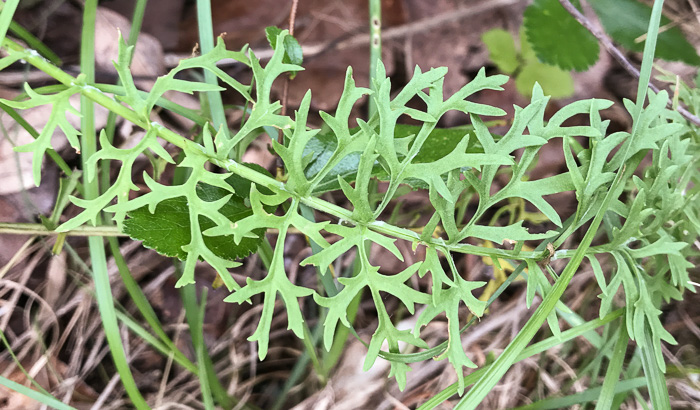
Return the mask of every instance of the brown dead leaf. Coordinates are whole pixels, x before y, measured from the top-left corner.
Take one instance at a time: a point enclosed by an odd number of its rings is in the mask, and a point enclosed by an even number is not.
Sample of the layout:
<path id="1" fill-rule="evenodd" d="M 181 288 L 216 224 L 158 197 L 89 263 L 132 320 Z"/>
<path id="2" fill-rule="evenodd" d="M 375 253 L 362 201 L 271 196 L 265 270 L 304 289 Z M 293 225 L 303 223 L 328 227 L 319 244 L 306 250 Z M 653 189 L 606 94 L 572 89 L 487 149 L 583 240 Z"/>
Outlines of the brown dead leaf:
<path id="1" fill-rule="evenodd" d="M 160 43 L 164 49 L 171 50 L 177 47 L 180 31 L 180 22 L 183 10 L 185 4 L 185 0 L 148 0 L 142 26 L 142 31 L 155 37 Z M 128 17 L 132 15 L 135 4 L 135 0 L 104 0 L 99 3 Z"/>
<path id="2" fill-rule="evenodd" d="M 118 54 L 118 37 L 120 32 L 126 41 L 131 27 L 130 21 L 115 11 L 100 7 L 97 13 L 95 33 L 95 58 L 96 66 L 102 71 L 117 74 L 112 62 L 117 60 Z M 162 47 L 154 37 L 148 34 L 140 33 L 135 49 L 131 66 L 132 76 L 137 77 L 143 77 L 146 84 L 152 83 L 156 77 L 163 74 L 165 70 Z"/>

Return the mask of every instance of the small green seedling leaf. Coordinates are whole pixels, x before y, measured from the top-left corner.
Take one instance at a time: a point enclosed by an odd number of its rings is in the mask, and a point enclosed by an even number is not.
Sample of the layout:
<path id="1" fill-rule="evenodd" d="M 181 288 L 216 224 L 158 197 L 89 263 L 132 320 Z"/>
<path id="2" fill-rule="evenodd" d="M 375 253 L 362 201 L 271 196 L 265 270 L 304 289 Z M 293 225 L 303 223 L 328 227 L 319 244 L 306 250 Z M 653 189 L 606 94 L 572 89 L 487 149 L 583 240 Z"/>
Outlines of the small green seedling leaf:
<path id="1" fill-rule="evenodd" d="M 506 74 L 513 74 L 520 64 L 513 36 L 505 30 L 501 29 L 492 29 L 483 34 L 482 39 L 489 51 L 489 57 L 497 66 L 499 70 Z"/>
<path id="2" fill-rule="evenodd" d="M 533 62 L 524 66 L 516 78 L 515 82 L 518 92 L 527 97 L 531 97 L 533 88 L 536 83 L 540 84 L 544 93 L 554 98 L 564 98 L 573 95 L 574 91 L 573 79 L 569 73 L 556 66 L 546 64 L 539 62 Z"/>

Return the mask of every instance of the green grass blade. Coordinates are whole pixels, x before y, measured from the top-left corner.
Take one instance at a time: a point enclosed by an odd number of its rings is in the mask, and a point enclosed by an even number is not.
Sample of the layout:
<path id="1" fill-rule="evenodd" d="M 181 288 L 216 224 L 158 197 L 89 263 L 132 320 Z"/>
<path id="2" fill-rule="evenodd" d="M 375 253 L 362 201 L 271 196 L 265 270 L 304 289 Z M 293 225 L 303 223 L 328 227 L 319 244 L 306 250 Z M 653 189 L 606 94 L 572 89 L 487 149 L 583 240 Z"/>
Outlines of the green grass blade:
<path id="1" fill-rule="evenodd" d="M 601 319 L 597 319 L 590 321 L 571 329 L 562 332 L 560 337 L 551 337 L 536 343 L 523 350 L 516 358 L 515 363 L 540 353 L 587 333 L 601 326 L 605 325 L 622 316 L 624 309 L 618 309 Z M 417 410 L 430 410 L 435 408 L 458 392 L 458 384 L 454 383 L 443 390 L 420 406 Z M 465 377 L 465 386 L 472 384 L 481 379 L 484 374 L 493 365 L 489 365 L 476 371 Z"/>
<path id="2" fill-rule="evenodd" d="M 26 370 L 22 365 L 19 359 L 14 352 L 10 344 L 2 330 L 0 330 L 0 338 L 6 350 L 9 354 L 15 364 L 24 375 L 31 383 L 35 387 L 39 390 L 39 392 L 50 397 L 50 393 L 43 388 Z"/>
<path id="3" fill-rule="evenodd" d="M 600 410 L 608 409 L 612 408 L 612 405 L 615 395 L 620 392 L 616 391 L 620 375 L 623 366 L 625 355 L 629 341 L 629 337 L 626 328 L 626 321 L 624 319 L 620 321 L 620 327 L 617 341 L 615 345 L 610 363 L 607 368 L 605 377 L 595 409 Z"/>
<path id="4" fill-rule="evenodd" d="M 214 371 L 211 357 L 206 352 L 206 346 L 204 343 L 202 331 L 197 329 L 203 329 L 203 323 L 200 322 L 200 305 L 197 301 L 196 293 L 196 289 L 194 285 L 188 285 L 180 288 L 181 295 L 186 318 L 190 329 L 190 334 L 194 350 L 197 353 L 200 381 L 202 377 L 206 377 L 208 388 L 216 401 L 220 406 L 226 409 L 231 409 L 235 404 L 233 399 L 229 397 Z M 181 272 L 181 263 L 177 262 L 176 269 Z M 202 300 L 202 304 L 206 304 L 206 300 Z"/>
<path id="5" fill-rule="evenodd" d="M 0 385 L 24 395 L 45 405 L 60 410 L 76 410 L 75 408 L 60 401 L 53 397 L 34 390 L 11 380 L 3 376 L 0 376 Z"/>
<path id="6" fill-rule="evenodd" d="M 601 393 L 602 387 L 595 387 L 587 390 L 583 392 L 567 396 L 542 400 L 527 406 L 519 407 L 515 410 L 550 410 L 569 408 L 575 405 L 594 401 Z M 645 382 L 643 377 L 622 381 L 616 384 L 613 394 L 617 394 L 630 391 L 644 386 Z M 612 407 L 606 407 L 609 409 Z"/>
<path id="7" fill-rule="evenodd" d="M 96 237 L 89 237 L 89 244 L 92 263 L 92 269 L 94 276 L 96 298 L 106 337 L 112 357 L 126 391 L 133 404 L 139 409 L 148 409 L 149 407 L 139 391 L 132 374 L 126 357 L 117 322 L 113 299 L 108 277 L 105 253 L 102 238 Z"/>
<path id="8" fill-rule="evenodd" d="M 15 12 L 19 4 L 19 0 L 6 0 L 2 6 L 2 10 L 0 13 L 0 42 L 1 44 L 6 35 L 7 31 L 10 26 Z"/>
<path id="9" fill-rule="evenodd" d="M 134 6 L 134 10 L 132 18 L 128 41 L 128 45 L 131 46 L 136 45 L 143 21 L 147 4 L 147 0 L 138 0 Z"/>
<path id="10" fill-rule="evenodd" d="M 148 409 L 149 407 L 139 391 L 132 374 L 125 353 L 116 317 L 115 308 L 107 271 L 106 258 L 103 239 L 99 237 L 90 237 L 88 241 L 92 265 L 93 279 L 95 283 L 95 292 L 99 310 L 111 354 L 120 377 L 126 391 L 133 404 L 139 409 Z M 81 70 L 85 76 L 88 84 L 94 83 L 95 75 L 95 45 L 94 41 L 97 0 L 87 0 L 84 7 L 80 62 Z M 94 106 L 92 101 L 85 96 L 81 96 L 81 117 L 82 147 L 81 154 L 83 167 L 88 166 L 87 160 L 96 150 L 96 137 L 94 119 Z M 83 181 L 86 199 L 96 198 L 99 194 L 99 187 L 96 179 L 89 183 L 85 177 Z"/>
<path id="11" fill-rule="evenodd" d="M 646 323 L 644 335 L 645 340 L 644 343 L 645 348 L 639 347 L 641 354 L 641 358 L 645 377 L 653 409 L 660 410 L 671 409 L 669 395 L 666 383 L 666 377 L 659 367 L 654 352 L 654 341 L 651 334 L 651 330 Z"/>
<path id="12" fill-rule="evenodd" d="M 203 325 L 206 306 L 207 294 L 207 288 L 203 288 L 201 298 L 201 303 L 197 313 L 197 327 L 192 329 L 192 333 L 196 333 L 200 339 L 200 342 L 196 348 L 197 362 L 199 369 L 199 377 L 203 401 L 205 409 L 210 410 L 214 410 L 214 403 L 207 375 L 208 371 L 206 364 L 208 356 L 205 345 L 203 342 Z"/>
<path id="13" fill-rule="evenodd" d="M 656 42 L 658 35 L 664 0 L 655 0 L 650 20 L 643 54 L 643 58 L 641 67 L 637 93 L 635 112 L 633 116 L 634 121 L 632 135 L 634 135 L 638 127 L 639 121 L 646 97 L 651 76 L 652 69 L 656 46 Z"/>
<path id="14" fill-rule="evenodd" d="M 197 0 L 197 18 L 201 51 L 203 54 L 211 51 L 214 47 L 213 26 L 210 0 Z M 226 138 L 230 140 L 230 134 L 227 123 L 222 99 L 219 91 L 209 91 L 205 93 L 213 124 L 217 131 L 222 128 Z M 218 85 L 218 80 L 215 74 L 205 69 L 204 73 L 205 83 Z M 234 159 L 238 161 L 243 154 L 239 149 L 235 149 L 236 154 Z"/>
<path id="15" fill-rule="evenodd" d="M 122 281 L 128 293 L 134 302 L 137 308 L 158 338 L 164 347 L 164 352 L 168 354 L 172 353 L 175 361 L 194 373 L 196 373 L 196 366 L 180 351 L 172 340 L 168 337 L 163 328 L 146 296 L 131 275 L 125 260 L 121 254 L 117 239 L 113 237 L 108 237 L 108 242 Z"/>
<path id="16" fill-rule="evenodd" d="M 198 376 L 199 372 L 198 367 L 186 358 L 180 351 L 173 348 L 162 341 L 155 337 L 125 313 L 116 310 L 116 313 L 118 320 L 125 324 L 132 332 L 166 356 L 172 355 L 174 361 L 192 373 Z"/>

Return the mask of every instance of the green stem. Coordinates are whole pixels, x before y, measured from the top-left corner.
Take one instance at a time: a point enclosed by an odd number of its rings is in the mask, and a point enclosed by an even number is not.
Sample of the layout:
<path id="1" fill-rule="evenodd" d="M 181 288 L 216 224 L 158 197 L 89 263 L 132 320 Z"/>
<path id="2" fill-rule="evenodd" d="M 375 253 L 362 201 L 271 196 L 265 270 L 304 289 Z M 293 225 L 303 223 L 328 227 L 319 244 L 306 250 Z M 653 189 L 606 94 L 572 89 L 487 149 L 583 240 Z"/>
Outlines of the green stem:
<path id="1" fill-rule="evenodd" d="M 88 98 L 136 125 L 145 129 L 154 128 L 158 136 L 177 147 L 204 154 L 211 163 L 248 180 L 258 185 L 264 186 L 277 193 L 283 193 L 295 198 L 295 193 L 287 189 L 285 183 L 281 182 L 242 165 L 234 160 L 220 160 L 198 143 L 185 138 L 157 123 L 144 118 L 129 108 L 119 103 L 98 89 L 83 83 L 80 92 L 84 97 Z M 441 239 L 431 238 L 421 241 L 418 234 L 408 229 L 393 226 L 382 221 L 375 221 L 367 224 L 368 228 L 380 233 L 413 242 L 431 245 L 453 252 L 464 253 L 472 253 L 478 256 L 488 256 L 497 258 L 518 260 L 531 259 L 540 260 L 544 256 L 540 253 L 532 253 L 486 248 L 465 244 L 447 244 Z M 19 53 L 25 61 L 48 74 L 66 86 L 81 84 L 76 78 L 68 74 L 41 57 L 36 56 L 16 43 L 6 39 L 3 47 L 11 55 Z M 360 224 L 352 218 L 352 212 L 322 199 L 315 197 L 303 197 L 299 200 L 307 206 L 354 224 Z"/>
<path id="2" fill-rule="evenodd" d="M 138 0 L 134 8 L 130 31 L 127 43 L 128 46 L 134 46 L 136 45 L 144 17 L 147 0 Z M 110 185 L 110 172 L 111 161 L 108 159 L 103 159 L 101 165 L 100 182 L 104 190 Z M 114 134 L 116 129 L 116 120 L 117 116 L 114 112 L 110 111 L 107 120 L 105 131 L 108 140 L 111 144 L 114 138 Z M 128 63 L 130 66 L 135 48 L 133 47 L 129 56 Z M 121 85 L 121 81 L 117 81 L 117 86 Z"/>

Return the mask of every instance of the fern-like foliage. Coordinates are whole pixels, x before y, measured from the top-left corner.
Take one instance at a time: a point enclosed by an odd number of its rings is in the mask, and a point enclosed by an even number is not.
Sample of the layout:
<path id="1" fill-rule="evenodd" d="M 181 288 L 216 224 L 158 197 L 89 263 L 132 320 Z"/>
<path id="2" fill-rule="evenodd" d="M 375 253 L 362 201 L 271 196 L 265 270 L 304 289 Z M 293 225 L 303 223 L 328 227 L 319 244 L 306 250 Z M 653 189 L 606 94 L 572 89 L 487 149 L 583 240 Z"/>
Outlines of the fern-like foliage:
<path id="1" fill-rule="evenodd" d="M 536 294 L 548 295 L 552 270 L 540 263 L 546 258 L 566 258 L 568 252 L 521 252 L 523 241 L 551 241 L 584 226 L 600 209 L 601 201 L 616 173 L 625 171 L 626 163 L 652 149 L 653 163 L 610 208 L 607 220 L 608 243 L 590 249 L 587 253 L 602 291 L 601 317 L 611 309 L 613 296 L 622 285 L 627 299 L 627 328 L 639 344 L 646 325 L 653 331 L 655 354 L 663 367 L 659 341 L 674 342 L 659 320 L 661 300 L 693 289 L 688 276 L 689 243 L 700 235 L 697 158 L 688 154 L 691 145 L 697 155 L 697 144 L 680 118 L 665 108 L 667 94 L 652 95 L 633 135 L 621 131 L 609 135 L 599 113 L 613 103 L 597 99 L 577 101 L 559 110 L 546 122 L 544 118 L 548 99 L 536 85 L 529 106 L 516 108 L 513 122 L 503 136 L 494 136 L 480 117 L 505 115 L 500 109 L 468 100 L 483 90 L 498 90 L 509 79 L 504 75 L 487 76 L 484 70 L 451 97 L 442 94 L 446 68 L 416 69 L 412 78 L 393 98 L 390 81 L 381 63 L 374 78 L 373 91 L 355 85 L 351 68 L 346 72 L 345 87 L 334 114 L 322 112 L 321 117 L 334 136 L 332 153 L 315 158 L 309 150 L 319 131 L 306 126 L 312 95 L 307 93 L 293 118 L 279 114 L 282 105 L 271 97 L 272 84 L 279 76 L 303 69 L 285 61 L 285 31 L 278 32 L 274 55 L 264 67 L 251 51 L 228 52 L 220 38 L 212 52 L 186 60 L 156 82 L 149 94 L 137 91 L 127 63 L 130 51 L 120 39 L 119 60 L 114 63 L 124 88 L 122 96 L 101 103 L 116 110 L 127 104 L 132 119 L 147 131 L 134 148 L 118 149 L 101 137 L 101 148 L 89 160 L 89 174 L 100 160 L 121 161 L 121 169 L 114 183 L 100 196 L 91 200 L 71 198 L 84 211 L 58 228 L 62 232 L 94 220 L 100 212 L 110 213 L 120 228 L 130 213 L 145 206 L 152 213 L 166 200 L 185 197 L 189 213 L 190 242 L 181 248 L 188 255 L 177 287 L 194 283 L 194 265 L 201 259 L 213 266 L 232 294 L 225 300 L 241 304 L 260 294 L 264 304 L 259 325 L 250 339 L 258 342 L 260 358 L 267 354 L 270 328 L 277 298 L 284 301 L 290 329 L 301 339 L 304 335 L 299 299 L 310 296 L 327 310 L 323 342 L 329 349 L 339 326 L 351 326 L 346 311 L 359 292 L 368 291 L 377 309 L 378 323 L 369 345 L 365 368 L 372 367 L 386 342 L 390 353 L 399 353 L 402 342 L 427 349 L 419 334 L 422 327 L 444 313 L 449 323 L 446 348 L 443 354 L 456 368 L 461 393 L 464 389 L 463 367 L 476 367 L 461 347 L 462 306 L 479 317 L 487 306 L 474 295 L 485 283 L 466 280 L 454 262 L 453 253 L 467 253 L 525 262 L 527 268 L 527 304 L 532 304 Z M 168 92 L 213 91 L 220 87 L 177 79 L 177 74 L 186 69 L 208 69 L 252 104 L 248 120 L 233 134 L 203 128 L 201 145 L 178 136 L 149 119 L 155 103 Z M 291 282 L 284 268 L 284 245 L 291 228 L 297 229 L 322 248 L 301 262 L 324 270 L 343 254 L 355 250 L 357 275 L 337 278 L 339 292 L 331 297 Z M 238 285 L 227 270 L 239 264 L 210 250 L 204 241 L 207 237 L 231 235 L 231 246 L 270 228 L 278 232 L 267 276 Z M 34 177 L 38 184 L 42 159 L 56 127 L 62 129 L 72 146 L 78 147 L 78 132 L 65 121 L 66 112 L 77 114 L 67 98 L 91 87 L 78 82 L 56 94 L 40 95 L 27 88 L 27 101 L 4 103 L 20 109 L 51 103 L 54 109 L 47 126 L 35 142 L 19 149 L 34 152 Z M 272 144 L 288 172 L 284 183 L 230 159 L 234 150 L 261 126 L 282 129 L 285 142 Z M 146 173 L 143 178 L 150 192 L 133 197 L 132 167 L 137 157 L 148 150 L 171 164 L 174 160 L 156 139 L 160 137 L 181 148 L 185 158 L 177 166 L 189 170 L 185 183 L 175 186 L 162 184 Z M 434 212 L 421 235 L 381 220 L 402 185 L 426 186 Z M 426 142 L 442 116 L 450 110 L 468 114 L 474 128 L 461 134 L 450 152 L 418 161 L 418 155 L 431 149 Z M 485 217 L 512 197 L 529 202 L 557 230 L 531 234 L 521 221 L 494 227 Z M 377 244 L 404 260 L 395 243 L 398 238 L 426 248 L 425 258 L 395 275 L 384 275 L 370 262 L 369 245 Z M 536 163 L 541 146 L 556 138 L 562 139 L 568 172 L 532 181 L 526 174 Z M 393 295 L 412 313 L 422 306 L 415 329 L 398 330 L 386 309 L 382 293 Z M 573 190 L 579 203 L 576 212 L 565 225 L 547 196 Z M 243 85 L 216 66 L 218 61 L 229 58 L 242 62 L 253 70 L 253 85 Z M 375 100 L 379 113 L 355 128 L 349 127 L 352 108 L 364 95 Z M 344 209 L 318 198 L 331 175 L 353 207 Z M 251 213 L 234 221 L 220 211 L 234 193 L 249 200 Z M 477 209 L 468 221 L 457 219 L 459 202 L 468 192 L 478 196 Z M 397 121 L 404 115 L 423 123 L 413 134 L 397 138 Z M 311 222 L 301 214 L 302 205 L 324 212 L 339 222 Z M 392 361 L 391 373 L 404 388 L 409 367 L 405 362 Z M 596 256 L 610 253 L 618 269 L 607 279 Z M 199 194 L 204 184 L 230 193 L 208 201 Z M 431 289 L 414 289 L 408 282 L 413 275 L 431 277 Z M 472 244 L 484 241 L 517 243 L 514 250 L 479 247 Z M 352 157 L 352 180 L 343 178 L 336 170 Z M 243 188 L 233 186 L 224 180 L 233 174 L 252 182 Z M 388 183 L 378 198 L 371 181 L 380 174 Z M 587 126 L 564 126 L 572 117 L 587 117 Z M 557 316 L 550 312 L 548 323 L 555 334 L 559 332 Z M 424 111 L 407 106 L 415 97 L 425 102 Z M 505 174 L 509 182 L 495 190 L 498 174 Z M 330 245 L 323 234 L 334 234 L 340 238 Z M 225 174 L 212 170 L 211 163 L 225 170 Z M 445 235 L 432 237 L 438 226 Z"/>

